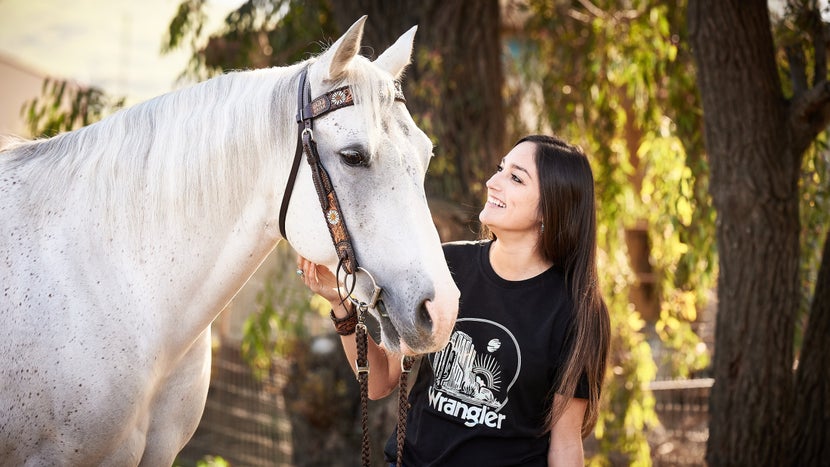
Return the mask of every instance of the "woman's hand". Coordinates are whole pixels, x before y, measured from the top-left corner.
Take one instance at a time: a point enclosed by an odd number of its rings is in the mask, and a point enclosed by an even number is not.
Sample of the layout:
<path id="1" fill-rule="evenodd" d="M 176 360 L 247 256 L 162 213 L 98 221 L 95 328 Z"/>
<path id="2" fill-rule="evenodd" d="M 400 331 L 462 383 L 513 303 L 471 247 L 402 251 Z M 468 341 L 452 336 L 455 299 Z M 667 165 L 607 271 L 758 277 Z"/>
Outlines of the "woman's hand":
<path id="1" fill-rule="evenodd" d="M 331 303 L 340 303 L 340 298 L 338 292 L 338 283 L 333 273 L 325 265 L 318 265 L 298 255 L 297 262 L 298 271 L 302 271 L 300 278 L 311 291 L 320 295 Z"/>
<path id="2" fill-rule="evenodd" d="M 298 271 L 301 271 L 300 278 L 311 291 L 320 295 L 330 302 L 336 328 L 337 322 L 354 317 L 356 322 L 356 311 L 352 302 L 348 300 L 342 301 L 338 292 L 338 282 L 336 276 L 326 267 L 314 263 L 298 255 L 297 262 Z M 401 364 L 400 355 L 389 353 L 384 349 L 376 344 L 373 338 L 369 335 L 368 342 L 368 355 L 369 365 L 372 369 L 369 379 L 369 385 L 368 394 L 370 399 L 379 399 L 389 394 L 397 388 L 401 372 Z M 355 367 L 358 353 L 354 331 L 346 335 L 341 334 L 340 339 L 347 359 L 353 371 L 357 371 Z"/>

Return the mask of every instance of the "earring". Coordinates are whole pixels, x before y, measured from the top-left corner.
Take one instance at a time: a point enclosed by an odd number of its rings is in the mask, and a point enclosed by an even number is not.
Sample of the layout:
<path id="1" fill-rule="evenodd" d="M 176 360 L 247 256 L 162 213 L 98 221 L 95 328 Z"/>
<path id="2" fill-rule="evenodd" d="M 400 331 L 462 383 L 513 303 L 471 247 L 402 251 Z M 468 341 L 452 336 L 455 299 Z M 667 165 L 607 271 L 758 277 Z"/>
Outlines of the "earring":
<path id="1" fill-rule="evenodd" d="M 544 229 L 545 227 L 543 221 L 541 224 L 540 234 L 543 233 L 544 233 Z"/>

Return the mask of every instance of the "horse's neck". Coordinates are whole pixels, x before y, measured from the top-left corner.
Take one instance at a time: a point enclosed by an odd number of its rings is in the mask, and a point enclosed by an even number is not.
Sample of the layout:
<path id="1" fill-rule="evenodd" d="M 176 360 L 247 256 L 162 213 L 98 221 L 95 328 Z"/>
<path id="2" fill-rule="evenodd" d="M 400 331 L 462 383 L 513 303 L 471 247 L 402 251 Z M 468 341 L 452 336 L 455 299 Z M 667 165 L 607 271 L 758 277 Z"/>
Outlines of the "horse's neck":
<path id="1" fill-rule="evenodd" d="M 32 202 L 43 201 L 40 225 L 51 226 L 70 248 L 77 248 L 77 259 L 90 269 L 101 267 L 112 268 L 112 274 L 128 276 L 118 284 L 133 289 L 114 297 L 116 307 L 141 306 L 140 313 L 156 322 L 146 324 L 160 332 L 158 339 L 186 339 L 200 334 L 252 274 L 278 241 L 274 210 L 279 200 L 275 194 L 289 163 L 295 136 L 292 108 L 273 99 L 280 94 L 280 81 L 291 81 L 288 73 L 274 78 L 264 70 L 253 75 L 236 75 L 192 90 L 173 93 L 121 114 L 98 126 L 49 144 L 58 147 L 95 148 L 74 160 L 54 158 L 56 164 L 43 163 L 29 172 L 49 169 L 40 180 L 64 181 L 55 187 L 42 182 Z M 60 222 L 54 220 L 54 212 L 63 213 Z M 85 260 L 83 255 L 96 256 L 95 262 Z M 204 103 L 209 95 L 214 109 Z"/>
<path id="2" fill-rule="evenodd" d="M 256 270 L 274 247 L 279 239 L 267 227 L 268 214 L 253 203 L 245 208 L 245 213 L 232 225 L 224 224 L 202 229 L 183 229 L 163 242 L 167 254 L 153 255 L 155 265 L 144 265 L 147 272 L 171 269 L 162 278 L 163 290 L 157 295 L 157 305 L 170 314 L 168 318 L 175 323 L 168 341 L 197 334 L 213 321 Z"/>
<path id="3" fill-rule="evenodd" d="M 277 186 L 283 178 L 277 174 L 287 171 L 295 135 L 293 113 L 284 110 L 275 110 L 274 96 L 280 92 L 272 89 L 258 98 L 246 90 L 245 99 L 204 127 L 206 134 L 188 135 L 194 146 L 192 155 L 195 159 L 182 165 L 202 168 L 196 175 L 185 170 L 173 175 L 186 180 L 199 180 L 198 184 L 184 187 L 183 193 L 160 196 L 149 228 L 140 228 L 147 236 L 139 244 L 144 250 L 134 252 L 143 258 L 152 258 L 136 265 L 146 272 L 170 270 L 157 291 L 157 306 L 162 307 L 169 303 L 175 336 L 196 335 L 213 320 L 250 277 L 279 240 L 273 221 L 278 200 Z M 173 214 L 164 211 L 164 202 L 172 201 Z M 224 85 L 238 88 L 247 86 L 231 82 Z M 258 110 L 250 100 L 262 99 Z M 186 145 L 182 150 L 192 149 Z"/>
<path id="4" fill-rule="evenodd" d="M 127 315 L 119 322 L 140 330 L 146 345 L 179 355 L 210 324 L 256 270 L 278 241 L 268 223 L 270 215 L 262 200 L 250 200 L 236 218 L 213 218 L 211 223 L 183 222 L 177 227 L 162 225 L 144 225 L 139 236 L 126 224 L 90 231 L 81 209 L 73 211 L 56 225 L 62 238 L 45 252 L 46 256 L 61 256 L 59 269 L 77 276 L 87 283 L 95 280 L 105 289 L 92 305 L 99 309 L 101 320 L 115 312 Z"/>

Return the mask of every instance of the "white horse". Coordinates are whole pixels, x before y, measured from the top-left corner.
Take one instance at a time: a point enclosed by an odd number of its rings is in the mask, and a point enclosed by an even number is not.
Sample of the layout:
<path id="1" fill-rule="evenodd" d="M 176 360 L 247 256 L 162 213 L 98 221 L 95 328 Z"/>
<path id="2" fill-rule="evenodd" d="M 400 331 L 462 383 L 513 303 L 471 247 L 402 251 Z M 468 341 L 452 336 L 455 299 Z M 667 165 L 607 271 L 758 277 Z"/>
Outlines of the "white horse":
<path id="1" fill-rule="evenodd" d="M 293 66 L 227 74 L 140 104 L 80 130 L 39 141 L 12 141 L 0 154 L 0 465 L 169 466 L 196 429 L 205 403 L 210 371 L 209 325 L 279 242 L 278 213 L 295 149 L 298 73 L 305 66 L 314 96 L 344 85 L 351 86 L 356 104 L 318 118 L 314 131 L 321 157 L 337 191 L 359 262 L 382 286 L 389 317 L 381 320 L 385 345 L 411 354 L 438 350 L 446 343 L 456 315 L 459 295 L 448 271 L 425 199 L 423 181 L 432 150 L 430 139 L 415 125 L 404 104 L 395 101 L 395 82 L 410 60 L 415 27 L 373 62 L 358 54 L 365 16 L 323 54 Z M 297 252 L 334 270 L 337 260 L 307 165 L 303 162 L 287 213 L 286 238 Z M 357 273 L 355 296 L 366 302 L 372 289 L 368 274 Z"/>

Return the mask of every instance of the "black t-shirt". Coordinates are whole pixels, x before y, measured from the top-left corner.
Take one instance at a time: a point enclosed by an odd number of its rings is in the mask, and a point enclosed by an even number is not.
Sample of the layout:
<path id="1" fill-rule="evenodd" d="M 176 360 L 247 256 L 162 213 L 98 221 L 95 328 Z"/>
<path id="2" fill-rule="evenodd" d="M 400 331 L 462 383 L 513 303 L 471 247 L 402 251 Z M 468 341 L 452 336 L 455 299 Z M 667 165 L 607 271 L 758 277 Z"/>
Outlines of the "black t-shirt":
<path id="1" fill-rule="evenodd" d="M 452 275 L 461 293 L 458 321 L 447 346 L 442 351 L 422 357 L 417 378 L 409 396 L 411 407 L 407 419 L 407 428 L 403 462 L 407 467 L 440 466 L 546 466 L 549 441 L 544 425 L 553 390 L 558 384 L 559 373 L 568 354 L 574 308 L 567 291 L 563 271 L 555 266 L 535 277 L 521 281 L 506 281 L 496 274 L 489 261 L 490 241 L 477 242 L 457 242 L 444 245 L 444 252 Z M 396 458 L 396 437 L 394 432 L 385 446 L 387 460 Z M 576 391 L 575 397 L 588 398 L 587 382 L 584 377 Z"/>

